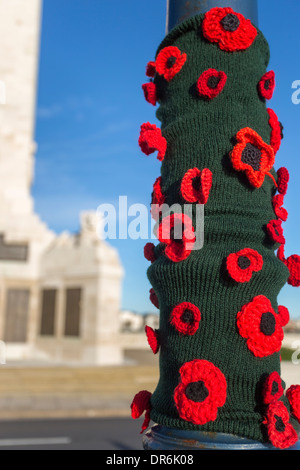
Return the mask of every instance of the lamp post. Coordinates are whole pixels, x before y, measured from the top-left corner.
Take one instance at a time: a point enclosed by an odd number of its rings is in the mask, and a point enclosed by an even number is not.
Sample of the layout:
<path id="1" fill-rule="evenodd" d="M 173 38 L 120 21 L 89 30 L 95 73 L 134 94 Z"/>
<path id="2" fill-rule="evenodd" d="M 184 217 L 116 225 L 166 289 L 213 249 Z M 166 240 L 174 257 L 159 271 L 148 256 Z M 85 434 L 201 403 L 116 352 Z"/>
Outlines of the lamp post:
<path id="1" fill-rule="evenodd" d="M 258 27 L 258 9 L 257 0 L 184 0 L 167 0 L 166 30 L 166 34 L 174 27 L 186 19 L 197 14 L 204 13 L 215 7 L 230 7 L 242 14 L 247 18 L 248 18 Z"/>
<path id="2" fill-rule="evenodd" d="M 154 424 L 145 434 L 143 438 L 143 446 L 145 450 L 184 450 L 188 451 L 199 450 L 275 450 L 272 445 L 230 434 L 215 432 L 206 432 L 191 430 L 176 429 L 162 425 Z M 257 0 L 167 0 L 166 34 L 168 33 L 175 27 L 187 19 L 193 16 L 204 13 L 215 7 L 229 7 L 245 16 L 256 26 L 258 26 L 258 9 Z M 299 442 L 289 450 L 300 450 Z"/>

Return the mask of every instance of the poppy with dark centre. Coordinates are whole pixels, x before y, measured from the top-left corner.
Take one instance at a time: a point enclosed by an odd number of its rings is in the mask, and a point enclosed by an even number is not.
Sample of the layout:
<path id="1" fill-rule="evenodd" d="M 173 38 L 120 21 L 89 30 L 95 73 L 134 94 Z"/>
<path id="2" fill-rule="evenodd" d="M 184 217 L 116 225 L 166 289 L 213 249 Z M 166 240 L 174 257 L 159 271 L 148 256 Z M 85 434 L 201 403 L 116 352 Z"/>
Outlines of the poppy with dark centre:
<path id="1" fill-rule="evenodd" d="M 175 46 L 169 46 L 162 49 L 157 56 L 155 63 L 156 72 L 164 77 L 168 81 L 172 80 L 176 74 L 178 74 L 187 60 L 187 56 L 186 53 L 182 52 Z"/>
<path id="2" fill-rule="evenodd" d="M 297 419 L 300 424 L 300 385 L 291 385 L 288 390 L 287 389 L 286 395 L 290 404 L 293 416 Z"/>
<path id="3" fill-rule="evenodd" d="M 282 381 L 277 371 L 275 371 L 270 374 L 269 374 L 264 383 L 263 388 L 262 394 L 263 396 L 263 402 L 266 406 L 272 402 L 276 401 L 280 399 L 284 392 L 283 386 L 282 385 Z"/>
<path id="4" fill-rule="evenodd" d="M 275 75 L 274 71 L 270 71 L 266 73 L 262 76 L 262 77 L 258 84 L 258 89 L 260 94 L 262 98 L 269 100 L 272 98 L 274 92 L 275 86 Z"/>
<path id="5" fill-rule="evenodd" d="M 212 173 L 207 167 L 200 171 L 198 168 L 194 168 L 187 171 L 184 176 L 182 180 L 180 190 L 183 197 L 185 201 L 192 203 L 206 204 L 207 202 L 212 184 Z"/>
<path id="6" fill-rule="evenodd" d="M 186 421 L 190 422 L 197 425 L 202 425 L 208 422 L 213 421 L 217 418 L 218 409 L 225 404 L 227 395 L 227 383 L 224 374 L 212 363 L 206 360 L 195 359 L 184 364 L 180 369 L 180 382 L 174 392 L 174 401 L 180 417 Z"/>
<path id="7" fill-rule="evenodd" d="M 194 335 L 199 327 L 199 323 L 201 319 L 201 314 L 199 308 L 193 304 L 189 302 L 182 302 L 172 309 L 170 317 L 170 322 L 179 333 L 186 335 Z"/>
<path id="8" fill-rule="evenodd" d="M 242 14 L 236 12 L 231 8 L 220 8 L 216 7 L 207 12 L 204 17 L 202 24 L 202 32 L 205 38 L 209 41 L 217 44 L 220 49 L 230 52 L 240 50 L 244 50 L 251 46 L 257 35 L 257 30 L 252 24 L 250 20 L 245 18 Z"/>
<path id="9" fill-rule="evenodd" d="M 257 188 L 261 187 L 264 181 L 266 175 L 268 175 L 274 182 L 277 187 L 276 181 L 270 171 L 274 164 L 275 158 L 273 148 L 264 142 L 262 138 L 252 128 L 244 128 L 239 131 L 236 136 L 237 143 L 234 147 L 230 154 L 233 167 L 237 171 L 241 171 L 245 173 L 251 185 Z"/>
<path id="10" fill-rule="evenodd" d="M 263 423 L 266 427 L 268 434 L 269 439 L 273 446 L 280 449 L 286 449 L 294 445 L 298 440 L 298 436 L 296 431 L 290 423 L 290 416 L 288 410 L 282 401 L 276 401 L 271 403 L 268 407 L 265 418 Z"/>
<path id="11" fill-rule="evenodd" d="M 197 82 L 197 89 L 200 96 L 210 100 L 216 97 L 223 89 L 226 83 L 227 79 L 227 75 L 222 71 L 218 71 L 215 69 L 210 68 L 202 73 Z"/>
<path id="12" fill-rule="evenodd" d="M 276 243 L 285 244 L 285 238 L 283 234 L 282 221 L 283 220 L 276 219 L 272 220 L 267 224 L 266 229 L 269 236 L 272 242 Z"/>
<path id="13" fill-rule="evenodd" d="M 158 240 L 166 245 L 164 252 L 169 259 L 174 262 L 179 262 L 184 260 L 191 254 L 196 240 L 191 218 L 185 214 L 171 214 L 171 215 L 164 217 L 158 228 Z"/>
<path id="14" fill-rule="evenodd" d="M 260 295 L 255 297 L 252 301 L 244 305 L 241 310 L 237 315 L 237 325 L 240 335 L 247 340 L 247 348 L 257 357 L 265 357 L 280 351 L 282 342 L 284 335 L 281 322 L 279 316 L 274 310 L 269 299 L 262 295 Z"/>
<path id="15" fill-rule="evenodd" d="M 151 203 L 151 207 L 150 211 L 152 216 L 154 220 L 158 221 L 161 214 L 162 214 L 162 210 L 161 206 L 165 203 L 165 196 L 162 192 L 161 182 L 163 178 L 159 177 L 155 180 L 153 187 L 152 198 Z"/>
<path id="16" fill-rule="evenodd" d="M 280 123 L 276 114 L 272 109 L 268 108 L 267 111 L 269 115 L 269 120 L 268 122 L 271 129 L 270 144 L 274 151 L 275 156 L 281 146 L 281 142 L 283 137 L 283 127 L 281 123 Z"/>
<path id="17" fill-rule="evenodd" d="M 261 255 L 256 251 L 250 248 L 246 248 L 234 253 L 230 254 L 226 260 L 226 264 L 227 270 L 232 279 L 236 281 L 242 283 L 250 281 L 254 272 L 260 272 L 263 266 L 263 259 Z"/>

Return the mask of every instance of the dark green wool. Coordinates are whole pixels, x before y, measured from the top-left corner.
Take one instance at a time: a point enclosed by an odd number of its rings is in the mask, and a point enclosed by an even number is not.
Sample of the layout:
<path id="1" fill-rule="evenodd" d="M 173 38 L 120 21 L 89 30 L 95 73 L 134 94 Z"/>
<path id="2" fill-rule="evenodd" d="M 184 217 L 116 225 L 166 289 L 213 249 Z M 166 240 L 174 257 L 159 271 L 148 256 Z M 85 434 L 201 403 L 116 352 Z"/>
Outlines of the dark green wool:
<path id="1" fill-rule="evenodd" d="M 166 46 L 175 46 L 187 55 L 187 60 L 178 74 L 169 81 L 157 73 L 154 78 L 159 106 L 156 117 L 161 121 L 161 132 L 167 143 L 167 151 L 161 166 L 161 188 L 167 204 L 186 204 L 180 192 L 180 184 L 186 172 L 193 168 L 208 168 L 212 173 L 212 184 L 209 197 L 204 207 L 204 246 L 194 251 L 183 261 L 173 262 L 164 254 L 164 244 L 155 247 L 156 259 L 149 268 L 147 274 L 159 301 L 160 317 L 159 333 L 160 347 L 160 376 L 158 385 L 151 398 L 151 419 L 156 423 L 176 428 L 228 433 L 263 441 L 265 437 L 263 426 L 263 407 L 261 401 L 261 385 L 263 378 L 275 371 L 280 374 L 280 353 L 276 352 L 265 357 L 256 357 L 247 346 L 247 340 L 240 335 L 237 326 L 237 315 L 244 305 L 252 301 L 255 296 L 262 295 L 269 299 L 274 310 L 278 311 L 277 297 L 289 274 L 288 269 L 273 253 L 279 247 L 268 237 L 266 226 L 275 216 L 271 200 L 277 190 L 272 178 L 266 174 L 262 187 L 253 187 L 244 173 L 234 169 L 229 155 L 236 143 L 235 136 L 241 129 L 249 127 L 258 133 L 266 144 L 270 145 L 271 131 L 266 103 L 259 95 L 257 86 L 262 76 L 266 73 L 269 60 L 269 48 L 266 40 L 259 30 L 253 44 L 245 50 L 229 52 L 220 49 L 217 44 L 209 42 L 201 35 L 202 14 L 185 21 L 170 32 L 159 46 L 157 54 Z M 195 359 L 207 360 L 224 373 L 227 384 L 226 404 L 218 408 L 217 418 L 202 425 L 197 425 L 180 417 L 174 401 L 174 391 L 180 381 L 179 369 L 186 363 Z M 258 272 L 254 272 L 249 282 L 236 282 L 230 277 L 226 268 L 226 260 L 229 255 L 245 248 L 256 250 L 263 257 L 263 268 Z M 183 302 L 190 302 L 199 308 L 201 317 L 197 331 L 192 335 L 180 334 L 170 322 L 171 309 Z M 196 86 L 199 76 L 209 68 L 225 72 L 228 78 L 224 89 L 212 100 L 200 98 Z M 197 392 L 204 400 L 209 392 L 201 382 L 188 389 L 190 397 Z M 284 404 L 289 407 L 286 397 L 281 397 Z M 272 169 L 271 174 L 277 179 L 276 171 Z"/>

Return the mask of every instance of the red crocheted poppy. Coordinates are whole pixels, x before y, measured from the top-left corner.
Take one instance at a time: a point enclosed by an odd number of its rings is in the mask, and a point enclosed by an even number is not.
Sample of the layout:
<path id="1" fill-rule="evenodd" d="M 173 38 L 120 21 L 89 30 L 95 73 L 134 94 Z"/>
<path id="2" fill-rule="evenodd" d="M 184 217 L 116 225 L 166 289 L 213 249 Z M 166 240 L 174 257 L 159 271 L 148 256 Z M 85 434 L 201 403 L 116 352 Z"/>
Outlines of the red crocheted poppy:
<path id="1" fill-rule="evenodd" d="M 277 217 L 283 221 L 286 221 L 288 217 L 288 213 L 286 209 L 283 207 L 282 207 L 284 202 L 284 198 L 283 194 L 278 194 L 274 196 L 273 195 L 272 202 L 273 208 L 275 213 Z"/>
<path id="2" fill-rule="evenodd" d="M 264 98 L 268 100 L 272 98 L 274 92 L 275 86 L 275 75 L 274 71 L 270 71 L 266 73 L 262 76 L 262 77 L 258 84 L 258 87 L 260 95 Z"/>
<path id="3" fill-rule="evenodd" d="M 212 99 L 216 97 L 223 89 L 226 83 L 227 79 L 227 75 L 222 71 L 217 71 L 216 69 L 210 68 L 202 73 L 197 82 L 197 89 L 200 96 L 208 99 Z"/>
<path id="4" fill-rule="evenodd" d="M 157 101 L 156 86 L 153 82 L 150 82 L 143 84 L 142 87 L 146 101 L 155 106 Z"/>
<path id="5" fill-rule="evenodd" d="M 290 319 L 289 310 L 284 306 L 279 305 L 278 308 L 278 313 L 279 317 L 282 327 L 286 326 L 289 322 Z"/>
<path id="6" fill-rule="evenodd" d="M 273 242 L 276 243 L 285 244 L 285 239 L 283 234 L 282 221 L 277 219 L 276 220 L 272 220 L 268 223 L 266 227 L 268 234 Z"/>
<path id="7" fill-rule="evenodd" d="M 286 395 L 289 401 L 291 408 L 291 412 L 300 423 L 300 385 L 293 385 L 291 386 L 290 386 L 286 393 Z"/>
<path id="8" fill-rule="evenodd" d="M 236 136 L 237 143 L 233 149 L 230 155 L 233 167 L 238 171 L 244 171 L 249 181 L 254 187 L 258 188 L 262 186 L 266 174 L 272 178 L 276 185 L 276 183 L 271 173 L 269 173 L 274 164 L 275 158 L 273 148 L 265 143 L 261 137 L 251 128 L 244 128 L 239 131 Z"/>
<path id="9" fill-rule="evenodd" d="M 131 415 L 133 419 L 137 419 L 138 418 L 146 411 L 144 421 L 142 425 L 141 432 L 142 434 L 146 428 L 149 426 L 150 421 L 150 417 L 151 405 L 150 400 L 152 395 L 149 391 L 143 390 L 136 394 L 131 404 Z"/>
<path id="10" fill-rule="evenodd" d="M 270 144 L 274 151 L 275 156 L 280 147 L 282 138 L 283 137 L 282 130 L 283 128 L 276 114 L 272 109 L 268 108 L 267 110 L 269 115 L 269 124 L 271 128 L 271 131 Z"/>
<path id="11" fill-rule="evenodd" d="M 156 294 L 153 288 L 152 287 L 149 291 L 150 295 L 149 297 L 151 302 L 155 307 L 159 309 L 159 302 Z"/>
<path id="12" fill-rule="evenodd" d="M 181 381 L 174 391 L 174 400 L 180 417 L 185 420 L 197 425 L 202 425 L 208 422 L 213 421 L 217 418 L 218 408 L 222 407 L 225 403 L 227 394 L 227 384 L 224 374 L 213 364 L 206 360 L 195 359 L 184 364 L 180 369 L 180 375 Z"/>
<path id="13" fill-rule="evenodd" d="M 159 217 L 161 213 L 161 208 L 160 206 L 165 203 L 165 196 L 162 192 L 161 185 L 161 177 L 158 177 L 155 181 L 153 187 L 152 198 L 151 205 L 151 209 L 150 211 L 152 216 L 155 221 L 159 220 Z"/>
<path id="14" fill-rule="evenodd" d="M 187 202 L 203 204 L 207 202 L 212 184 L 212 173 L 209 169 L 205 168 L 202 170 L 197 169 L 199 168 L 194 168 L 187 171 L 184 176 L 181 183 L 181 188 L 180 188 L 182 196 Z"/>
<path id="15" fill-rule="evenodd" d="M 189 256 L 193 248 L 196 239 L 195 238 L 194 230 L 191 219 L 186 214 L 171 214 L 170 216 L 166 216 L 159 225 L 158 232 L 158 238 L 160 242 L 166 244 L 165 250 L 165 254 L 171 261 L 178 262 L 184 260 Z"/>
<path id="16" fill-rule="evenodd" d="M 284 392 L 284 390 L 282 386 L 282 382 L 280 376 L 278 372 L 274 371 L 267 377 L 264 383 L 263 390 L 263 402 L 266 406 L 267 405 L 271 403 L 280 399 Z"/>
<path id="17" fill-rule="evenodd" d="M 150 60 L 147 64 L 146 69 L 146 76 L 152 78 L 155 76 L 156 69 L 155 66 L 155 62 L 151 61 Z"/>
<path id="18" fill-rule="evenodd" d="M 170 316 L 170 322 L 177 330 L 179 332 L 185 335 L 194 335 L 198 329 L 201 318 L 201 314 L 199 309 L 193 304 L 189 302 L 183 302 L 174 307 Z"/>
<path id="19" fill-rule="evenodd" d="M 162 49 L 159 53 L 156 59 L 155 64 L 157 73 L 164 76 L 164 78 L 168 81 L 172 80 L 175 75 L 181 70 L 183 66 L 186 61 L 187 57 L 186 53 L 182 53 L 176 46 L 169 46 Z"/>
<path id="20" fill-rule="evenodd" d="M 295 287 L 299 287 L 300 285 L 300 256 L 295 254 L 290 256 L 286 259 L 285 257 L 284 250 L 284 244 L 282 244 L 279 248 L 277 252 L 277 257 L 286 265 L 288 269 L 290 274 L 287 283 Z"/>
<path id="21" fill-rule="evenodd" d="M 146 325 L 145 327 L 145 331 L 148 343 L 150 347 L 154 354 L 157 354 L 160 346 L 158 336 L 158 331 L 156 330 L 154 330 L 150 327 Z"/>
<path id="22" fill-rule="evenodd" d="M 300 256 L 295 254 L 288 257 L 285 262 L 290 274 L 287 283 L 295 287 L 299 287 L 300 285 Z"/>
<path id="23" fill-rule="evenodd" d="M 238 282 L 244 283 L 250 281 L 252 276 L 253 272 L 257 272 L 261 270 L 263 266 L 263 259 L 261 255 L 256 251 L 250 248 L 246 248 L 231 254 L 227 257 L 226 264 L 228 272 L 233 279 Z"/>
<path id="24" fill-rule="evenodd" d="M 163 161 L 166 151 L 167 147 L 167 143 L 166 139 L 162 136 L 161 131 L 155 124 L 151 124 L 149 122 L 142 124 L 140 132 L 139 141 L 139 145 L 143 153 L 149 155 L 158 150 L 157 158 L 159 161 Z"/>
<path id="25" fill-rule="evenodd" d="M 289 422 L 290 418 L 289 413 L 285 405 L 280 401 L 276 401 L 268 406 L 267 412 L 263 424 L 266 426 L 270 442 L 277 448 L 284 449 L 288 448 L 292 446 L 297 442 L 298 438 L 297 433 L 293 427 Z"/>
<path id="26" fill-rule="evenodd" d="M 278 192 L 283 195 L 286 195 L 288 187 L 289 178 L 290 178 L 288 170 L 284 167 L 280 167 L 277 172 L 278 178 L 277 182 L 278 188 Z"/>
<path id="27" fill-rule="evenodd" d="M 244 50 L 251 46 L 257 35 L 257 30 L 251 23 L 251 21 L 247 19 L 241 14 L 234 11 L 230 8 L 220 8 L 213 8 L 205 14 L 202 24 L 202 31 L 205 38 L 211 42 L 217 43 L 220 49 L 227 51 L 231 51 Z"/>
<path id="28" fill-rule="evenodd" d="M 155 246 L 154 244 L 149 242 L 144 247 L 144 257 L 149 261 L 152 263 L 156 260 L 155 251 L 154 252 Z"/>
<path id="29" fill-rule="evenodd" d="M 251 302 L 243 306 L 241 310 L 237 315 L 237 325 L 240 335 L 247 340 L 247 348 L 257 357 L 265 357 L 280 351 L 283 338 L 284 335 L 279 316 L 274 310 L 269 299 L 262 295 L 258 295 Z"/>

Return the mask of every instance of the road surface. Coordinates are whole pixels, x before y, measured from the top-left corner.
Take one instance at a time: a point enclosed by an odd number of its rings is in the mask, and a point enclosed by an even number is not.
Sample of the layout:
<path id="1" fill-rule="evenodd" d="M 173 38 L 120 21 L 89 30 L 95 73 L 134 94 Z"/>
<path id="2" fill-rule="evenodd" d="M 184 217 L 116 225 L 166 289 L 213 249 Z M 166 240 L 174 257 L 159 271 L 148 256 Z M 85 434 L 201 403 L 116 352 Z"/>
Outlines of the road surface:
<path id="1" fill-rule="evenodd" d="M 143 419 L 139 420 L 134 420 L 130 418 L 104 418 L 102 419 L 95 418 L 91 419 L 48 419 L 0 421 L 0 451 L 3 450 L 142 450 L 142 439 L 140 430 Z"/>

